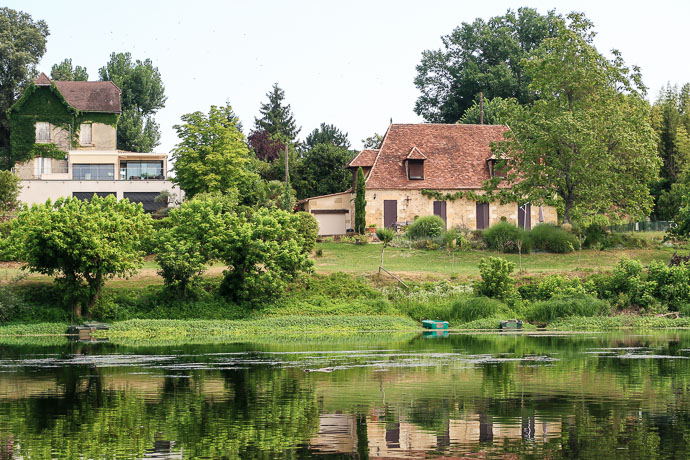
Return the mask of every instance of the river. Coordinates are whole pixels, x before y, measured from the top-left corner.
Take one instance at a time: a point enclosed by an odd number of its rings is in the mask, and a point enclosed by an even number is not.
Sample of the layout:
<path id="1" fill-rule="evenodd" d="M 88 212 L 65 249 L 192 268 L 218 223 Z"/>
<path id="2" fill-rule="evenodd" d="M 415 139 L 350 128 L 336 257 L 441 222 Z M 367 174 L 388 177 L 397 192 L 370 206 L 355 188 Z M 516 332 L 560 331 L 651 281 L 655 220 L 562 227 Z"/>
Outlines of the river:
<path id="1" fill-rule="evenodd" d="M 388 335 L 383 333 L 329 338 L 304 336 L 287 339 L 260 339 L 235 344 L 189 345 L 173 343 L 83 343 L 57 339 L 7 340 L 0 345 L 0 458 L 357 458 L 685 458 L 690 448 L 690 331 L 649 333 L 513 334 Z"/>

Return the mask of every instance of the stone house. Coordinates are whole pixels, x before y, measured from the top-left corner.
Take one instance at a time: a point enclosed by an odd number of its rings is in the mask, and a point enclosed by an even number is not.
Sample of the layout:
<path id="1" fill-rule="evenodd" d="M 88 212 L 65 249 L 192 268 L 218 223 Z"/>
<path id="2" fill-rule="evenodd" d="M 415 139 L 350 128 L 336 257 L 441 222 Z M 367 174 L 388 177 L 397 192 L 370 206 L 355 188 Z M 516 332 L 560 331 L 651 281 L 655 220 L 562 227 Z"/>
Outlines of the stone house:
<path id="1" fill-rule="evenodd" d="M 530 228 L 541 222 L 557 223 L 557 210 L 550 206 L 532 206 L 528 203 L 516 203 L 502 204 L 498 202 L 484 203 L 477 201 L 476 196 L 483 194 L 482 185 L 496 173 L 490 143 L 502 140 L 507 127 L 500 125 L 428 124 L 390 124 L 379 149 L 362 150 L 347 166 L 353 173 L 353 187 L 341 193 L 309 198 L 299 203 L 300 208 L 313 214 L 319 222 L 321 235 L 333 235 L 344 234 L 354 226 L 354 194 L 357 169 L 362 167 L 366 180 L 366 224 L 397 228 L 413 222 L 415 218 L 435 214 L 443 218 L 448 228 L 462 227 L 470 229 L 484 229 L 504 218 L 524 228 Z M 440 200 L 454 194 L 454 199 Z"/>
<path id="2" fill-rule="evenodd" d="M 161 207 L 154 199 L 163 191 L 175 194 L 178 200 L 182 200 L 182 192 L 167 179 L 167 154 L 127 152 L 117 149 L 117 124 L 121 111 L 120 90 L 112 81 L 51 81 L 43 72 L 25 91 L 23 95 L 8 111 L 11 129 L 10 145 L 12 156 L 19 159 L 13 170 L 23 180 L 19 200 L 30 205 L 63 197 L 90 198 L 95 194 L 102 196 L 114 194 L 118 199 L 127 198 L 131 201 L 142 203 L 146 211 L 151 212 Z"/>

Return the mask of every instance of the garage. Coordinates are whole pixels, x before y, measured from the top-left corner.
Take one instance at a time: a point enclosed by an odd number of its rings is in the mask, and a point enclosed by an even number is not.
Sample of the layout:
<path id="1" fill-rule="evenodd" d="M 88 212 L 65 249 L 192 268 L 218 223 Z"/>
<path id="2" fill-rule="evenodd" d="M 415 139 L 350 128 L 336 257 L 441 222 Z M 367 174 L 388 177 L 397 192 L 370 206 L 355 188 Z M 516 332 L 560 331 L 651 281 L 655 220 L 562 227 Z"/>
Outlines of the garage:
<path id="1" fill-rule="evenodd" d="M 319 235 L 342 235 L 346 233 L 347 224 L 346 223 L 346 217 L 349 211 L 345 209 L 331 209 L 329 210 L 312 210 L 311 212 L 316 219 L 319 225 Z"/>

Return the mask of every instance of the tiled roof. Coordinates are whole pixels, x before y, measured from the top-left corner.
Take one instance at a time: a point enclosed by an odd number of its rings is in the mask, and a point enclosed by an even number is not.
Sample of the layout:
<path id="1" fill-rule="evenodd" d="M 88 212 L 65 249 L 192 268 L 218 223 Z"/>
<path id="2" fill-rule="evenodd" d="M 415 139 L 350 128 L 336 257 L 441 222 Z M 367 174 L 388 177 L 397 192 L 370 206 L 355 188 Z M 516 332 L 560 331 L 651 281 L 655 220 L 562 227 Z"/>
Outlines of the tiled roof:
<path id="1" fill-rule="evenodd" d="M 509 128 L 500 125 L 435 124 L 392 124 L 389 128 L 367 181 L 367 189 L 447 189 L 480 188 L 485 180 L 491 179 L 487 161 L 492 156 L 490 142 L 502 141 L 504 132 Z M 414 151 L 424 152 L 424 180 L 408 180 L 403 163 Z"/>
<path id="2" fill-rule="evenodd" d="M 348 167 L 369 167 L 373 166 L 374 162 L 379 151 L 378 149 L 365 149 L 360 152 L 348 165 Z"/>
<path id="3" fill-rule="evenodd" d="M 34 81 L 34 83 L 38 86 L 50 86 L 51 82 L 50 80 L 45 73 L 42 72 Z"/>
<path id="4" fill-rule="evenodd" d="M 120 89 L 111 81 L 54 81 L 55 85 L 68 103 L 79 110 L 89 112 L 98 112 L 121 113 Z"/>

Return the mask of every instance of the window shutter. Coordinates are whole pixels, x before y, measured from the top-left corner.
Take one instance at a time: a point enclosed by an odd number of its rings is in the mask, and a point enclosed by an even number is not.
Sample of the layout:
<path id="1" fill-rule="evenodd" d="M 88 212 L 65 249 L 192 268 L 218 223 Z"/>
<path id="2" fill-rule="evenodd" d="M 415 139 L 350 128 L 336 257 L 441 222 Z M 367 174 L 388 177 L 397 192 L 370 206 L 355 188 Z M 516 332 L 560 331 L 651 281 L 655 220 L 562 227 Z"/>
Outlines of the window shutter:
<path id="1" fill-rule="evenodd" d="M 80 125 L 80 145 L 88 145 L 92 144 L 92 123 L 84 123 Z"/>
<path id="2" fill-rule="evenodd" d="M 424 179 L 424 164 L 423 160 L 408 160 L 409 179 Z"/>
<path id="3" fill-rule="evenodd" d="M 36 136 L 36 141 L 50 141 L 50 124 L 47 122 L 36 122 L 35 126 Z"/>

